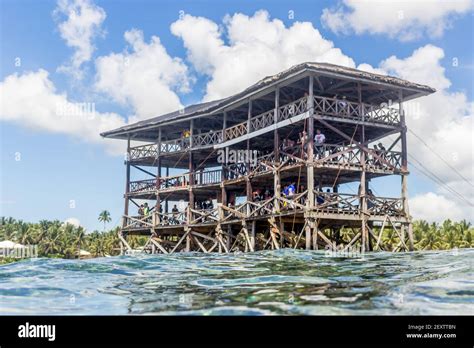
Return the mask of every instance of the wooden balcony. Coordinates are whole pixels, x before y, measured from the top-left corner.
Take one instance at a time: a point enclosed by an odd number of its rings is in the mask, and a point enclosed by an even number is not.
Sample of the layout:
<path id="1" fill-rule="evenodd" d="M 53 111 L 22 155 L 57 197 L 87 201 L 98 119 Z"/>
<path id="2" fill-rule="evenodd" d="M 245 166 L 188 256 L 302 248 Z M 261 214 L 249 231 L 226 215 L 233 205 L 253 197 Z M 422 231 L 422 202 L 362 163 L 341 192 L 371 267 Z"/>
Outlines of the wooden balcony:
<path id="1" fill-rule="evenodd" d="M 220 204 L 211 209 L 204 209 L 188 208 L 184 211 L 176 213 L 166 213 L 152 212 L 147 216 L 125 216 L 125 229 L 131 230 L 144 229 L 151 229 L 159 227 L 194 225 L 223 224 L 245 220 L 254 220 L 265 219 L 276 216 L 302 216 L 309 214 L 317 218 L 324 219 L 349 220 L 359 220 L 364 214 L 369 221 L 382 221 L 387 217 L 396 220 L 405 218 L 402 201 L 400 198 L 377 197 L 373 196 L 367 197 L 367 209 L 363 212 L 360 197 L 354 194 L 321 192 L 314 190 L 315 204 L 310 209 L 307 190 L 289 197 L 281 196 L 275 196 L 265 200 L 252 202 L 248 201 L 236 206 L 224 206 Z"/>
<path id="2" fill-rule="evenodd" d="M 206 132 L 207 133 L 196 134 L 191 137 L 162 141 L 160 149 L 160 154 L 168 154 L 186 151 L 190 149 L 201 149 L 209 147 L 242 137 L 254 132 L 262 130 L 275 124 L 275 110 L 273 109 L 250 118 L 250 121 L 245 121 L 222 130 Z M 400 122 L 398 110 L 385 106 L 380 106 L 363 103 L 355 103 L 340 99 L 314 96 L 314 113 L 320 115 L 327 119 L 333 118 L 339 121 L 350 120 L 359 122 L 362 121 L 371 123 L 375 125 L 397 126 Z M 303 114 L 308 111 L 308 98 L 304 97 L 279 107 L 276 122 L 279 123 Z M 155 159 L 158 155 L 158 144 L 149 144 L 130 148 L 130 160 L 135 161 Z"/>
<path id="3" fill-rule="evenodd" d="M 147 179 L 130 182 L 129 195 L 136 196 L 143 196 L 155 194 L 159 192 L 167 192 L 179 190 L 188 190 L 191 186 L 196 188 L 215 185 L 220 185 L 223 181 L 229 183 L 243 180 L 247 176 L 272 175 L 274 167 L 279 167 L 283 171 L 307 164 L 308 160 L 300 145 L 285 148 L 280 151 L 279 161 L 275 161 L 274 152 L 257 157 L 256 165 L 248 165 L 242 162 L 225 165 L 223 169 L 204 170 L 194 172 L 194 185 L 191 185 L 190 174 L 188 173 L 167 177 L 162 177 L 158 185 L 155 179 Z M 316 148 L 313 161 L 316 169 L 341 170 L 341 173 L 361 171 L 363 167 L 362 158 L 362 150 L 355 146 L 348 146 L 333 144 L 325 144 Z M 400 173 L 402 169 L 401 162 L 401 153 L 394 151 L 376 152 L 386 162 L 382 162 L 374 156 L 376 150 L 372 150 L 365 158 L 365 168 L 367 172 L 380 175 Z"/>

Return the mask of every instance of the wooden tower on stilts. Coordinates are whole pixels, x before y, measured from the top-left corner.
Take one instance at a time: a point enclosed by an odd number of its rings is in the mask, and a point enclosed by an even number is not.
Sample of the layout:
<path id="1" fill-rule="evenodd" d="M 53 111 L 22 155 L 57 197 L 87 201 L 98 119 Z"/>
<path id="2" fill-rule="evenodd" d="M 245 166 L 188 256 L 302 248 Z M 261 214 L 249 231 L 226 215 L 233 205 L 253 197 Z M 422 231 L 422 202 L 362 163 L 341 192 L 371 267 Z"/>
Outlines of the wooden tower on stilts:
<path id="1" fill-rule="evenodd" d="M 122 229 L 119 234 L 123 252 L 131 249 L 126 238 L 131 235 L 145 235 L 149 237 L 144 251 L 165 254 L 184 251 L 219 252 L 250 251 L 287 248 L 323 249 L 337 251 L 357 250 L 361 252 L 381 250 L 400 251 L 413 249 L 412 225 L 407 202 L 407 144 L 404 102 L 433 93 L 433 88 L 390 77 L 324 63 L 304 63 L 262 80 L 237 94 L 221 100 L 191 106 L 181 110 L 103 133 L 103 137 L 127 140 L 125 203 Z M 401 177 L 400 197 L 379 197 L 372 183 L 372 179 L 396 174 Z M 386 228 L 391 228 L 398 241 L 395 247 L 390 249 L 383 243 L 382 234 Z M 314 143 L 317 131 L 325 135 L 325 143 Z M 145 201 L 148 205 L 149 212 L 137 211 Z M 142 177 L 132 180 L 132 172 Z M 402 151 L 393 151 L 398 143 Z M 142 142 L 137 146 L 132 146 L 132 142 Z M 373 148 L 381 142 L 383 147 Z"/>

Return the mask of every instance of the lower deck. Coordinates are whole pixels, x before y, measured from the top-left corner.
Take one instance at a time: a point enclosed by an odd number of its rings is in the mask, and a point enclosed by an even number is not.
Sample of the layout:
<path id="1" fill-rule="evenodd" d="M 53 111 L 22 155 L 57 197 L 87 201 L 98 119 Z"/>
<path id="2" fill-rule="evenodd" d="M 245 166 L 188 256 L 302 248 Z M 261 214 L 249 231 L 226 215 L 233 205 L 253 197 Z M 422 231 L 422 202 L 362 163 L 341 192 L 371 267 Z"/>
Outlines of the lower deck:
<path id="1" fill-rule="evenodd" d="M 253 214 L 246 204 L 238 210 L 218 205 L 219 214 L 214 217 L 211 212 L 201 212 L 197 218 L 181 223 L 178 216 L 173 216 L 165 221 L 159 221 L 155 214 L 154 221 L 125 218 L 130 224 L 124 227 L 120 235 L 123 248 L 132 251 L 126 240 L 130 236 L 147 236 L 148 240 L 142 251 L 147 253 L 202 252 L 206 253 L 215 252 L 250 252 L 262 250 L 286 248 L 321 249 L 337 252 L 359 252 L 380 250 L 391 251 L 412 250 L 411 220 L 400 214 L 377 213 L 369 214 L 350 213 L 344 214 L 297 208 L 296 206 L 266 213 L 262 210 L 257 214 Z M 392 237 L 398 240 L 397 246 L 388 248 L 384 244 L 383 232 L 390 229 Z M 190 218 L 192 212 L 187 212 Z"/>

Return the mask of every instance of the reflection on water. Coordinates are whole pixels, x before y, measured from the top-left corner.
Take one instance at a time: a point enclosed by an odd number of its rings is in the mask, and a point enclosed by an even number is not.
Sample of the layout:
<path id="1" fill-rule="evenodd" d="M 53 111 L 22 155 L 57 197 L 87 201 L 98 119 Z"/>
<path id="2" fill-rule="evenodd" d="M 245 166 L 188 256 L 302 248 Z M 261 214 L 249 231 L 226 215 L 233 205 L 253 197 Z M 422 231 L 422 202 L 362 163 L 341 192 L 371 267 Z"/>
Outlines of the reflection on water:
<path id="1" fill-rule="evenodd" d="M 252 253 L 224 254 L 183 253 L 171 255 L 155 255 L 125 256 L 84 260 L 36 259 L 0 266 L 0 314 L 117 314 L 250 315 L 282 314 L 289 315 L 376 314 L 474 314 L 474 249 L 453 251 L 400 253 L 372 253 L 349 258 L 327 256 L 324 251 L 285 250 Z"/>

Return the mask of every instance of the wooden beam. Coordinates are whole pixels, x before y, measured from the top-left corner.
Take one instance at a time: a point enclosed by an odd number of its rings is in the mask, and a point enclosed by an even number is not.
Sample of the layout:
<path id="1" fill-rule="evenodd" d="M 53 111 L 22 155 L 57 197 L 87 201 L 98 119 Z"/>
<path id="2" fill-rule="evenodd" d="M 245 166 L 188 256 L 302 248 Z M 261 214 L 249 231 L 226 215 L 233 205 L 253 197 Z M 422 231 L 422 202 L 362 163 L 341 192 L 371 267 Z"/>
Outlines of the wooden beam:
<path id="1" fill-rule="evenodd" d="M 128 135 L 127 141 L 127 145 L 126 166 L 126 175 L 125 194 L 125 198 L 124 215 L 127 216 L 129 215 L 129 204 L 128 197 L 130 185 L 130 135 Z M 125 223 L 125 218 L 124 220 L 124 225 Z"/>

